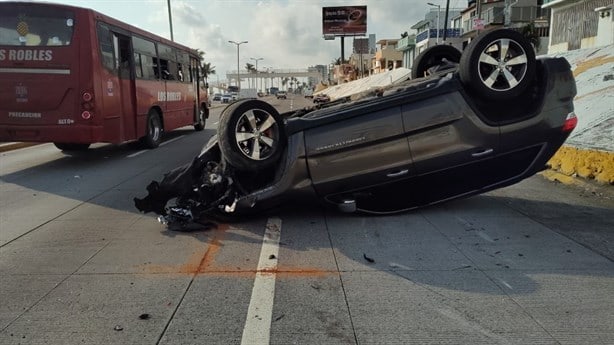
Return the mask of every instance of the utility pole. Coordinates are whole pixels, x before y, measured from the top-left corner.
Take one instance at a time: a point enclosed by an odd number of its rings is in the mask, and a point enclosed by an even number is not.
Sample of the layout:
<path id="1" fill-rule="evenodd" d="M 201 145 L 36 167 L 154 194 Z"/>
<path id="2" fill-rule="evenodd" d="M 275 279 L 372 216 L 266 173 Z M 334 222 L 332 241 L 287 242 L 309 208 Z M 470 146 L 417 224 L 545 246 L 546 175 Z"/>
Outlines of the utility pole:
<path id="1" fill-rule="evenodd" d="M 482 0 L 477 0 L 476 5 L 476 15 L 479 22 L 481 19 L 481 4 Z M 479 34 L 479 29 L 476 29 L 476 35 Z"/>
<path id="2" fill-rule="evenodd" d="M 445 43 L 447 36 L 447 28 L 448 22 L 449 6 L 450 0 L 447 0 L 446 3 L 444 23 L 443 42 Z M 477 0 L 479 1 L 481 0 Z"/>

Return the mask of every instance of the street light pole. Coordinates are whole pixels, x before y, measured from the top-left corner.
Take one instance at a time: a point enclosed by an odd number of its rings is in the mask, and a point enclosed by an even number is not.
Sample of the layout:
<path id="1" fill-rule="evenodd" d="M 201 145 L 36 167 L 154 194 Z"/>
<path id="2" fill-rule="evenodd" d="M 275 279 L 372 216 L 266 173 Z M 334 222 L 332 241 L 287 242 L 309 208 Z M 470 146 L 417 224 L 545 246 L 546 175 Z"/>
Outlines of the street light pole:
<path id="1" fill-rule="evenodd" d="M 259 80 L 257 73 L 258 75 L 258 62 L 259 60 L 263 60 L 263 58 L 250 58 L 250 59 L 255 61 L 256 77 L 256 88 L 259 89 L 258 82 L 258 78 Z"/>
<path id="2" fill-rule="evenodd" d="M 426 4 L 435 7 L 437 7 L 438 10 L 437 15 L 437 36 L 436 40 L 437 44 L 439 44 L 439 40 L 440 22 L 440 10 L 441 6 L 440 5 L 436 5 L 430 2 Z"/>
<path id="3" fill-rule="evenodd" d="M 169 17 L 170 36 L 171 41 L 174 41 L 173 33 L 172 16 L 170 0 L 167 0 L 168 13 Z"/>
<path id="4" fill-rule="evenodd" d="M 240 84 L 239 67 L 239 47 L 241 44 L 248 43 L 248 41 L 243 41 L 239 42 L 231 41 L 229 40 L 228 42 L 236 45 L 237 47 L 237 88 L 240 89 Z"/>

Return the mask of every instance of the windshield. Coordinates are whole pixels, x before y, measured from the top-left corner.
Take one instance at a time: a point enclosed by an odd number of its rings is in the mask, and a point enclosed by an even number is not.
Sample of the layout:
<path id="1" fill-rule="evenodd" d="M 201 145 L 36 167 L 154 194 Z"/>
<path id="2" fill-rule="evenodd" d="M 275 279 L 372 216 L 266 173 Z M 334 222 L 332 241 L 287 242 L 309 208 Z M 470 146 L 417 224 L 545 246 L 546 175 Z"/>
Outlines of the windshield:
<path id="1" fill-rule="evenodd" d="M 70 44 L 73 32 L 74 24 L 74 15 L 72 11 L 64 9 L 45 6 L 38 6 L 30 4 L 12 4 L 4 5 L 0 4 L 0 45 L 7 46 L 61 46 Z"/>

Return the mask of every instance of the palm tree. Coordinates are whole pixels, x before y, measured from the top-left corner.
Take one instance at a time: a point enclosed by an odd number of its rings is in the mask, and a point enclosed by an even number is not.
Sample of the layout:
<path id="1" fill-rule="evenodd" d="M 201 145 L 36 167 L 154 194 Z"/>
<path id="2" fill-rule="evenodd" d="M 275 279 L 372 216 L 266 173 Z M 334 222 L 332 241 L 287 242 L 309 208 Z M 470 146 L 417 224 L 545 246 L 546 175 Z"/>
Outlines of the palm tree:
<path id="1" fill-rule="evenodd" d="M 203 63 L 201 67 L 201 72 L 205 80 L 206 83 L 209 75 L 216 75 L 215 66 L 212 66 L 211 63 Z"/>
<path id="2" fill-rule="evenodd" d="M 284 86 L 284 88 L 287 84 L 289 80 L 289 78 L 285 77 L 282 79 L 282 86 Z"/>
<path id="3" fill-rule="evenodd" d="M 216 74 L 215 68 L 216 67 L 211 65 L 211 63 L 205 63 L 204 60 L 204 55 L 207 54 L 203 51 L 198 49 L 197 50 L 199 57 L 200 72 L 202 77 L 204 78 L 205 84 L 205 86 L 208 82 L 208 76 Z"/>

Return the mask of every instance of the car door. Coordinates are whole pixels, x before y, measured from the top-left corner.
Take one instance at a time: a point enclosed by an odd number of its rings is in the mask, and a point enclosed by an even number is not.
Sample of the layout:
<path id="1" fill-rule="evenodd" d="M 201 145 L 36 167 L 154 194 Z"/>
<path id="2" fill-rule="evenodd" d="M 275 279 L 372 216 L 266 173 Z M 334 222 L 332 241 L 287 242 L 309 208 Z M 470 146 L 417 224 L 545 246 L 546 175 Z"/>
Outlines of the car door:
<path id="1" fill-rule="evenodd" d="M 487 163 L 499 153 L 500 132 L 499 125 L 489 124 L 475 114 L 458 91 L 454 91 L 401 106 L 403 125 L 407 133 L 412 157 L 416 172 L 415 184 L 420 193 L 424 193 L 424 202 L 429 203 L 468 193 L 481 188 L 491 179 L 492 169 Z"/>
<path id="2" fill-rule="evenodd" d="M 367 105 L 358 105 L 341 113 L 335 113 L 326 116 L 334 116 L 337 120 L 333 119 L 325 124 L 308 129 L 304 132 L 308 166 L 315 190 L 321 196 L 350 192 L 374 185 L 391 182 L 411 176 L 413 172 L 408 142 L 404 134 L 400 106 L 384 108 L 384 102 Z"/>

